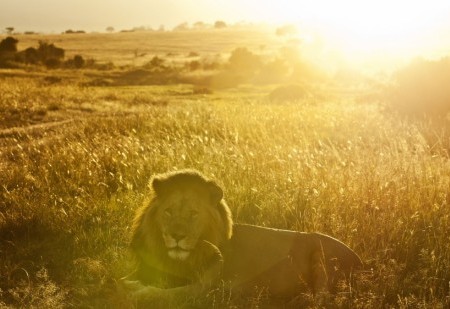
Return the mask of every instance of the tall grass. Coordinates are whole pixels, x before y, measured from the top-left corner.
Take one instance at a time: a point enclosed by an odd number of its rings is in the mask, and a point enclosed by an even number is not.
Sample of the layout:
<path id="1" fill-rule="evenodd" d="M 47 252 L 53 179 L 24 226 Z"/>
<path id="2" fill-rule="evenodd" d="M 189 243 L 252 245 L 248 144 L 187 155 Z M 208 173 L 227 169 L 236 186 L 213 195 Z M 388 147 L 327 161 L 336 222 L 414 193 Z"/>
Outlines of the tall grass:
<path id="1" fill-rule="evenodd" d="M 152 174 L 187 167 L 199 169 L 222 185 L 236 221 L 275 227 L 328 233 L 346 242 L 360 254 L 368 267 L 350 293 L 345 292 L 310 302 L 310 307 L 394 307 L 443 308 L 449 305 L 450 259 L 450 163 L 445 151 L 427 138 L 435 129 L 432 124 L 415 120 L 403 121 L 384 114 L 374 105 L 356 104 L 348 100 L 316 104 L 302 103 L 271 104 L 258 93 L 224 92 L 209 96 L 185 96 L 182 91 L 165 87 L 120 88 L 106 90 L 59 85 L 37 90 L 38 84 L 2 83 L 0 107 L 10 106 L 13 98 L 20 104 L 45 108 L 45 117 L 74 120 L 60 129 L 44 130 L 37 135 L 28 131 L 14 132 L 0 140 L 0 252 L 0 305 L 19 307 L 120 307 L 129 305 L 115 290 L 115 280 L 132 269 L 127 250 L 131 218 L 144 197 L 148 179 Z M 17 87 L 30 87 L 21 98 Z"/>

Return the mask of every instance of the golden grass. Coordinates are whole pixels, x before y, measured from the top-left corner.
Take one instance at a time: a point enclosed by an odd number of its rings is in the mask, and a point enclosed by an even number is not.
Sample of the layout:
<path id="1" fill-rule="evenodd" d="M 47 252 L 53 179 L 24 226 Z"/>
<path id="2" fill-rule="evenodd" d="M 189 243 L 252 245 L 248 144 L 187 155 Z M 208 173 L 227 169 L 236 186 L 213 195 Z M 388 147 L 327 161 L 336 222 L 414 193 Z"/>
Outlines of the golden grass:
<path id="1" fill-rule="evenodd" d="M 376 105 L 356 103 L 345 98 L 313 103 L 306 102 L 275 104 L 266 99 L 270 89 L 244 87 L 211 95 L 187 95 L 192 88 L 185 86 L 102 88 L 85 88 L 68 85 L 42 85 L 37 79 L 3 79 L 0 84 L 0 106 L 2 118 L 0 133 L 0 306 L 36 308 L 50 307 L 122 307 L 131 305 L 115 291 L 115 280 L 129 272 L 132 268 L 127 251 L 131 218 L 142 201 L 148 179 L 152 174 L 185 167 L 196 168 L 221 182 L 236 221 L 274 227 L 324 232 L 343 240 L 359 253 L 367 265 L 367 270 L 357 281 L 357 285 L 338 294 L 307 300 L 308 307 L 378 308 L 382 307 L 423 308 L 444 308 L 449 305 L 450 259 L 450 163 L 447 153 L 448 132 L 421 120 L 403 120 L 382 113 Z M 218 307 L 243 306 L 228 300 L 214 304 Z M 26 127 L 20 130 L 11 126 Z"/>
<path id="2" fill-rule="evenodd" d="M 284 40 L 277 37 L 273 29 L 255 28 L 251 27 L 237 31 L 233 29 L 184 31 L 178 32 L 148 32 L 114 33 L 109 34 L 99 33 L 78 34 L 14 35 L 19 40 L 18 49 L 22 50 L 30 46 L 37 47 L 39 41 L 43 40 L 52 43 L 66 50 L 66 58 L 70 58 L 77 54 L 81 55 L 85 58 L 92 58 L 102 62 L 112 62 L 117 65 L 141 65 L 147 63 L 156 55 L 177 59 L 187 57 L 192 51 L 202 56 L 211 56 L 224 53 L 229 53 L 237 47 L 245 46 L 252 50 L 272 51 L 282 46 Z"/>

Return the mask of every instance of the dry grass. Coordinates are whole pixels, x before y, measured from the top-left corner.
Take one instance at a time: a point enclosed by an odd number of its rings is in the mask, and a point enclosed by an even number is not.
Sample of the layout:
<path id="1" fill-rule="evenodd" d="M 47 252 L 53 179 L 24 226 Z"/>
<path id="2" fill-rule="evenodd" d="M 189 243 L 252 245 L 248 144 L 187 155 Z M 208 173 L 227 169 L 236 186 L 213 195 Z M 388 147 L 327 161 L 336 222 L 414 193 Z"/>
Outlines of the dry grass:
<path id="1" fill-rule="evenodd" d="M 301 300 L 304 307 L 373 308 L 447 308 L 450 304 L 450 164 L 448 153 L 450 146 L 450 129 L 448 120 L 402 119 L 382 111 L 372 100 L 356 101 L 362 94 L 339 89 L 313 88 L 314 96 L 306 96 L 295 102 L 270 103 L 269 96 L 274 86 L 255 87 L 247 85 L 228 90 L 198 91 L 191 86 L 90 87 L 92 80 L 107 84 L 117 71 L 108 72 L 56 70 L 51 73 L 34 67 L 33 72 L 2 70 L 0 84 L 0 268 L 0 307 L 54 308 L 123 308 L 131 305 L 116 291 L 115 281 L 133 269 L 127 251 L 131 218 L 143 199 L 148 179 L 152 174 L 186 167 L 199 169 L 222 185 L 236 221 L 274 227 L 329 233 L 347 243 L 366 261 L 367 268 L 354 287 L 343 287 L 341 293 L 314 298 L 307 294 Z M 134 33 L 34 36 L 19 36 L 19 49 L 35 45 L 43 38 L 66 49 L 69 56 L 76 54 L 125 65 L 146 63 L 156 55 L 162 55 L 171 61 L 189 58 L 189 53 L 207 57 L 230 52 L 236 47 L 243 46 L 266 53 L 281 48 L 274 33 L 244 31 L 238 37 L 230 30 L 222 30 L 209 37 L 201 31 L 177 33 Z M 266 297 L 262 294 L 247 300 L 233 300 L 225 293 L 218 293 L 213 303 L 215 307 L 256 307 L 265 303 Z"/>
<path id="2" fill-rule="evenodd" d="M 428 123 L 417 120 L 403 121 L 381 113 L 375 105 L 348 102 L 313 104 L 270 104 L 266 99 L 268 91 L 259 92 L 255 89 L 215 93 L 211 95 L 186 95 L 190 88 L 178 87 L 83 88 L 66 85 L 43 86 L 34 80 L 4 79 L 0 85 L 0 107 L 3 112 L 0 145 L 0 252 L 0 305 L 31 308 L 54 307 L 119 307 L 130 305 L 115 292 L 115 280 L 128 272 L 132 267 L 127 253 L 128 231 L 134 211 L 141 203 L 148 179 L 154 173 L 186 167 L 196 168 L 219 180 L 225 189 L 228 202 L 237 221 L 275 227 L 328 233 L 346 242 L 359 253 L 367 264 L 367 271 L 349 294 L 347 289 L 337 295 L 307 300 L 309 307 L 362 307 L 443 308 L 449 305 L 450 259 L 450 217 L 449 213 L 450 163 L 442 142 L 450 136 Z M 238 303 L 222 300 L 222 306 L 243 305 Z M 53 126 L 44 125 L 56 121 L 63 123 Z M 20 130 L 8 126 L 27 127 Z"/>
<path id="3" fill-rule="evenodd" d="M 66 57 L 70 58 L 77 54 L 83 55 L 84 58 L 93 58 L 102 62 L 112 61 L 117 65 L 142 65 L 148 62 L 156 55 L 164 57 L 168 56 L 172 59 L 185 58 L 194 52 L 199 55 L 211 55 L 229 53 L 236 47 L 245 46 L 253 50 L 258 50 L 263 47 L 272 50 L 280 47 L 284 41 L 277 38 L 274 29 L 254 28 L 239 30 L 238 35 L 235 29 L 185 31 L 179 32 L 146 32 L 99 34 L 66 34 L 32 35 L 16 35 L 15 38 L 19 39 L 18 49 L 22 50 L 31 46 L 37 46 L 39 41 L 43 40 L 53 43 L 66 50 Z"/>

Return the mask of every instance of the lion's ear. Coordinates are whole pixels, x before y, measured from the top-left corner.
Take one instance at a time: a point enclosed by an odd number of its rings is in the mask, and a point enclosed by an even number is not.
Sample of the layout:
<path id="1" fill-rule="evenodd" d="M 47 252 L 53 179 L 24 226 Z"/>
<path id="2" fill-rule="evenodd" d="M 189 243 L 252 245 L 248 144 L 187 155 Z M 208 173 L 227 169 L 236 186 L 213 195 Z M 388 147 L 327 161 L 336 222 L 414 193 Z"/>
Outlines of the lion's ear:
<path id="1" fill-rule="evenodd" d="M 223 190 L 213 181 L 208 181 L 208 188 L 212 198 L 213 202 L 218 203 L 222 200 L 223 196 Z"/>
<path id="2" fill-rule="evenodd" d="M 151 182 L 151 186 L 156 194 L 157 195 L 161 194 L 164 189 L 164 180 L 157 177 L 154 177 Z"/>

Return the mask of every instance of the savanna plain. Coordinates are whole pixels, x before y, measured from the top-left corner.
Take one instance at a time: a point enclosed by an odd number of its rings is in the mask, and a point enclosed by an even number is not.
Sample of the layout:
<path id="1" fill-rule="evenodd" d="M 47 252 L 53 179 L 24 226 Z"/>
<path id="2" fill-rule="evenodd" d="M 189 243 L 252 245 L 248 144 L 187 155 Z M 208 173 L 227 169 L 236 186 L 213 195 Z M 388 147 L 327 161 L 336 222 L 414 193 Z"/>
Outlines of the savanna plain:
<path id="1" fill-rule="evenodd" d="M 445 116 L 446 106 L 439 104 L 429 113 L 421 113 L 433 101 L 447 99 L 447 88 L 441 77 L 450 71 L 447 61 L 414 63 L 395 76 L 394 82 L 385 77 L 365 77 L 342 73 L 338 76 L 316 70 L 293 53 L 302 45 L 265 30 L 224 29 L 188 32 L 39 35 L 17 35 L 19 50 L 47 41 L 65 49 L 67 58 L 82 54 L 83 62 L 75 67 L 19 63 L 0 70 L 0 308 L 129 308 L 134 304 L 116 290 L 117 280 L 131 271 L 134 265 L 128 250 L 132 217 L 145 198 L 149 179 L 153 174 L 184 168 L 194 168 L 217 180 L 222 187 L 236 222 L 303 231 L 320 231 L 344 241 L 361 256 L 365 266 L 351 285 L 342 285 L 337 293 L 316 296 L 304 294 L 306 308 L 448 308 L 450 301 L 450 124 Z M 210 302 L 212 308 L 257 308 L 265 306 L 265 296 L 238 302 L 226 294 Z M 432 83 L 420 92 L 423 76 Z"/>

